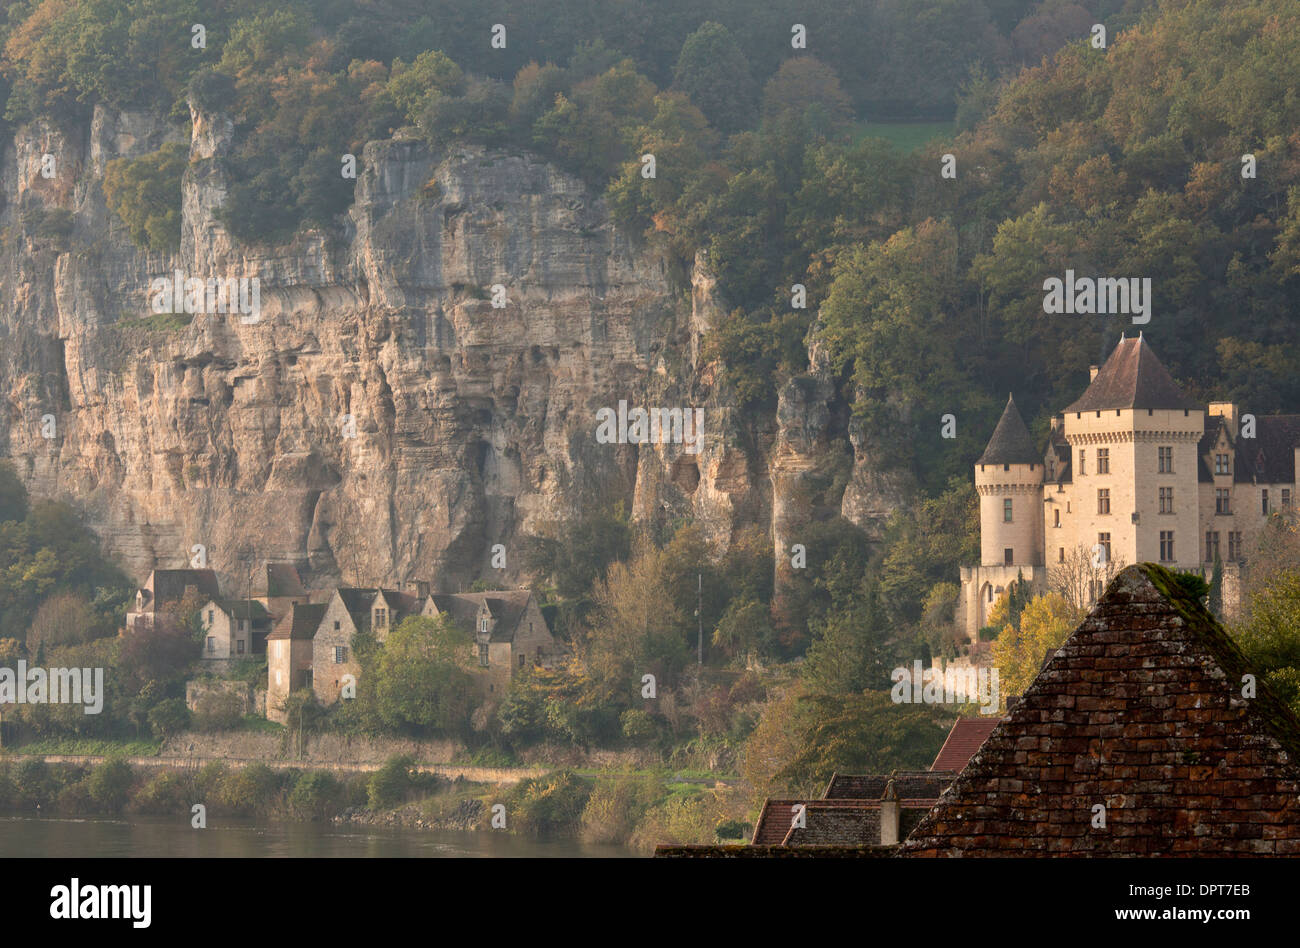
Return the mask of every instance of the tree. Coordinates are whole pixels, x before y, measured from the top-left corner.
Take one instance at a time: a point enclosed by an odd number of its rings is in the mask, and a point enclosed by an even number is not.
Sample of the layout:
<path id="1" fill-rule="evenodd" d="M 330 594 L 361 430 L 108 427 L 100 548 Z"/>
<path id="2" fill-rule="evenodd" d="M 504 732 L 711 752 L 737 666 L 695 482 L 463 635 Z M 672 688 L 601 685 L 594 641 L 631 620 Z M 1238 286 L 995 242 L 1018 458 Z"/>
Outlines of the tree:
<path id="1" fill-rule="evenodd" d="M 674 86 L 687 94 L 715 127 L 725 132 L 737 131 L 748 124 L 753 113 L 755 89 L 748 62 L 731 32 L 724 26 L 715 22 L 706 22 L 688 37 L 682 47 L 674 73 Z"/>
<path id="2" fill-rule="evenodd" d="M 181 234 L 181 181 L 189 162 L 187 143 L 166 143 L 157 151 L 137 159 L 118 158 L 106 167 L 103 188 L 108 206 L 126 226 L 132 240 L 137 246 L 163 252 L 171 252 L 179 249 Z"/>
<path id="3" fill-rule="evenodd" d="M 1126 565 L 1122 557 L 1103 560 L 1087 547 L 1081 544 L 1066 552 L 1064 560 L 1048 567 L 1047 587 L 1082 612 L 1098 599 L 1110 582 Z"/>
<path id="4" fill-rule="evenodd" d="M 420 54 L 408 65 L 399 59 L 394 61 L 391 76 L 387 88 L 400 112 L 413 124 L 418 122 L 438 96 L 460 96 L 465 90 L 465 77 L 460 67 L 440 50 L 430 50 Z"/>
<path id="5" fill-rule="evenodd" d="M 823 134 L 833 134 L 851 120 L 853 115 L 851 101 L 842 88 L 834 70 L 813 56 L 802 56 L 785 60 L 777 72 L 765 85 L 763 93 L 763 116 L 769 118 L 791 112 L 799 117 L 811 119 L 812 127 Z"/>
<path id="6" fill-rule="evenodd" d="M 81 595 L 71 592 L 61 592 L 52 595 L 45 599 L 37 610 L 26 638 L 28 650 L 34 652 L 41 645 L 53 646 L 86 642 L 95 635 L 98 618 Z"/>
<path id="7" fill-rule="evenodd" d="M 1037 676 L 1048 653 L 1060 647 L 1077 626 L 1083 615 L 1083 611 L 1058 593 L 1050 592 L 1030 601 L 1022 611 L 1018 627 L 1009 623 L 1004 626 L 993 646 L 994 663 L 999 675 L 999 688 L 1004 702 L 1007 696 L 1021 696 Z"/>
<path id="8" fill-rule="evenodd" d="M 409 616 L 389 633 L 382 647 L 375 649 L 369 667 L 362 669 L 362 692 L 368 694 L 368 705 L 379 724 L 386 728 L 412 733 L 460 734 L 466 729 L 476 692 L 473 680 L 465 668 L 471 642 L 469 634 L 446 615 L 435 617 Z"/>

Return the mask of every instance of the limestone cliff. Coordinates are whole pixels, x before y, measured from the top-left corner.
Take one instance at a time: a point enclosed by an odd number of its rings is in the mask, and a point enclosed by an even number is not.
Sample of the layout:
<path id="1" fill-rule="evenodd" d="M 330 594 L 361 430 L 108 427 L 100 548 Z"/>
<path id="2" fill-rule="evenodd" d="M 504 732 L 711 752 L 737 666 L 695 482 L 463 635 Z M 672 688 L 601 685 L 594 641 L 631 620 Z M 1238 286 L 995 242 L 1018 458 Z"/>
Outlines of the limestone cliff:
<path id="1" fill-rule="evenodd" d="M 194 543 L 204 545 L 210 564 L 227 577 L 240 574 L 240 552 L 309 564 L 317 581 L 391 582 L 417 576 L 451 589 L 481 576 L 514 583 L 522 571 L 519 541 L 591 503 L 621 499 L 638 519 L 671 522 L 694 517 L 720 549 L 747 523 L 772 527 L 777 544 L 817 505 L 804 502 L 810 470 L 839 472 L 815 491 L 819 501 L 870 527 L 897 502 L 906 485 L 880 483 L 826 371 L 790 383 L 776 421 L 759 431 L 741 425 L 701 348 L 723 309 L 702 254 L 688 292 L 672 287 L 666 262 L 611 223 L 602 201 L 577 179 L 526 153 L 455 146 L 438 154 L 412 136 L 370 143 L 360 157 L 355 200 L 341 235 L 308 230 L 284 246 L 241 246 L 215 216 L 226 195 L 221 159 L 234 131 L 225 117 L 192 113 L 180 251 L 173 256 L 139 251 L 105 204 L 101 181 L 111 159 L 144 155 L 184 135 L 155 116 L 98 108 L 87 127 L 68 130 L 37 122 L 19 129 L 4 158 L 0 275 L 0 456 L 12 457 L 34 493 L 67 498 L 87 512 L 113 554 L 134 574 L 187 562 Z M 148 324 L 150 280 L 178 271 L 193 277 L 258 277 L 261 315 L 248 323 L 235 314 L 199 313 L 181 328 Z M 599 445 L 596 412 L 622 400 L 634 406 L 703 406 L 705 437 L 697 455 L 678 445 Z M 499 542 L 508 550 L 505 574 L 491 569 L 491 547 Z M 506 306 L 496 309 L 488 297 L 494 283 L 505 288 Z M 40 173 L 45 155 L 53 157 L 54 176 Z"/>

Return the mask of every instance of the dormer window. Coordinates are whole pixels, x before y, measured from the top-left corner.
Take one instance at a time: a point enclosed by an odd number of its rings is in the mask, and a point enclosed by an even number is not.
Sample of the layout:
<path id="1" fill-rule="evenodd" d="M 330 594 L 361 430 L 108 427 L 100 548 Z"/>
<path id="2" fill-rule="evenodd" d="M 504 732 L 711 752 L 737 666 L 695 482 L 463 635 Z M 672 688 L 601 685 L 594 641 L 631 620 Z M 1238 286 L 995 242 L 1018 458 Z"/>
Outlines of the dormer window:
<path id="1" fill-rule="evenodd" d="M 1229 456 L 1226 454 L 1215 454 L 1215 475 L 1226 475 L 1230 473 L 1229 466 Z"/>

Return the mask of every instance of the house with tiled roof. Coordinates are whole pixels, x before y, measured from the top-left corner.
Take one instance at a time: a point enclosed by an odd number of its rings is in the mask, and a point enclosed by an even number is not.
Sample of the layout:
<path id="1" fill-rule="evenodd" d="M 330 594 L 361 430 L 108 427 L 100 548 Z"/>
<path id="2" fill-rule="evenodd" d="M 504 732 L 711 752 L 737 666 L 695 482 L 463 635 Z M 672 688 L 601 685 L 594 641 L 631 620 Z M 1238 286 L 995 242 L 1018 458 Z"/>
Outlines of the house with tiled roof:
<path id="1" fill-rule="evenodd" d="M 268 682 L 267 687 L 266 715 L 269 720 L 286 723 L 287 718 L 282 706 L 285 698 L 292 692 L 305 687 L 312 688 L 314 638 L 323 621 L 328 604 L 295 602 L 279 621 L 267 639 Z"/>
<path id="2" fill-rule="evenodd" d="M 761 809 L 751 841 L 751 846 L 793 848 L 824 847 L 873 847 L 897 845 L 920 821 L 956 777 L 955 773 L 894 771 L 890 774 L 852 775 L 833 774 L 821 799 L 768 799 Z"/>
<path id="3" fill-rule="evenodd" d="M 125 625 L 129 630 L 143 623 L 153 623 L 158 615 L 174 611 L 180 608 L 187 595 L 197 604 L 221 596 L 216 573 L 210 569 L 153 569 L 143 585 L 137 588 L 133 601 L 126 614 Z"/>
<path id="4" fill-rule="evenodd" d="M 200 609 L 203 643 L 201 659 L 206 666 L 215 666 L 232 661 L 266 654 L 267 637 L 271 631 L 272 620 L 270 614 L 262 603 L 256 600 L 237 600 L 214 598 L 207 601 Z"/>
<path id="5" fill-rule="evenodd" d="M 1224 564 L 1224 608 L 1230 615 L 1238 608 L 1240 581 L 1247 557 L 1268 519 L 1293 506 L 1300 439 L 1300 415 L 1255 415 L 1230 402 L 1213 402 L 1202 408 L 1185 395 L 1143 336 L 1133 339 L 1122 338 L 1103 365 L 1091 367 L 1090 383 L 1082 395 L 1053 418 L 1045 449 L 1038 449 L 1013 398 L 1009 401 L 973 471 L 980 504 L 980 563 L 962 567 L 957 622 L 973 644 L 999 598 L 1019 579 L 1039 593 L 1048 587 L 1052 573 L 1081 569 L 1089 575 L 1077 581 L 1079 607 L 1090 606 L 1120 565 L 1154 561 L 1175 569 L 1210 572 L 1217 559 Z"/>
<path id="6" fill-rule="evenodd" d="M 1146 562 L 1121 571 L 1088 615 L 984 742 L 954 783 L 907 838 L 900 851 L 907 856 L 1300 856 L 1300 722 L 1268 688 L 1242 652 L 1173 571 Z"/>
<path id="7" fill-rule="evenodd" d="M 501 695 L 512 676 L 522 669 L 536 665 L 548 665 L 562 654 L 562 646 L 553 636 L 532 592 L 525 589 L 439 595 L 430 596 L 432 614 L 447 614 L 473 633 L 470 661 L 479 671 L 479 680 L 486 695 Z"/>
<path id="8" fill-rule="evenodd" d="M 946 772 L 955 774 L 963 769 L 1002 719 L 995 716 L 961 717 L 952 726 L 930 769 L 935 772 Z"/>

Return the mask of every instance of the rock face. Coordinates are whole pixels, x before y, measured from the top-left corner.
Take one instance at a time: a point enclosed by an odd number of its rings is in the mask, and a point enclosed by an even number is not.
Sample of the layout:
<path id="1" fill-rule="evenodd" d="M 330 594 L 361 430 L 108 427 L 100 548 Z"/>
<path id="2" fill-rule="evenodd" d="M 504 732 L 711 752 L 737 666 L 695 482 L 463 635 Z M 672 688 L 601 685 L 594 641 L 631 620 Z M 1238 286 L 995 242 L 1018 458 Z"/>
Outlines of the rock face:
<path id="1" fill-rule="evenodd" d="M 702 353 L 703 340 L 724 311 L 702 256 L 689 293 L 673 289 L 666 262 L 612 225 L 602 201 L 577 180 L 529 154 L 457 146 L 438 154 L 410 136 L 369 144 L 359 159 L 356 196 L 342 235 L 305 231 L 285 245 L 251 247 L 236 242 L 216 217 L 227 192 L 220 162 L 234 131 L 224 116 L 192 114 L 180 250 L 175 256 L 141 252 L 105 205 L 101 181 L 110 160 L 142 156 L 184 136 L 153 115 L 100 109 L 87 128 L 66 130 L 38 123 L 21 128 L 4 159 L 0 277 L 0 456 L 12 457 L 33 493 L 66 498 L 87 512 L 113 554 L 135 575 L 188 563 L 196 545 L 224 578 L 240 573 L 240 556 L 298 561 L 320 582 L 376 583 L 423 577 L 448 590 L 482 577 L 509 584 L 523 576 L 522 540 L 592 504 L 622 501 L 638 518 L 666 522 L 692 516 L 721 550 L 738 527 L 770 523 L 785 482 L 768 469 L 770 453 L 824 455 L 855 467 L 843 425 L 812 434 L 820 408 L 783 411 L 776 431 L 744 431 Z M 178 271 L 186 278 L 258 278 L 260 314 L 196 313 L 187 325 L 150 323 L 150 280 Z M 698 454 L 681 445 L 598 444 L 596 412 L 630 406 L 703 407 L 705 422 Z M 837 412 L 834 388 L 814 380 L 815 399 Z M 851 504 L 870 518 L 881 505 L 859 491 Z M 491 566 L 495 543 L 506 548 L 506 570 Z M 41 176 L 43 156 L 53 156 L 55 176 Z"/>

